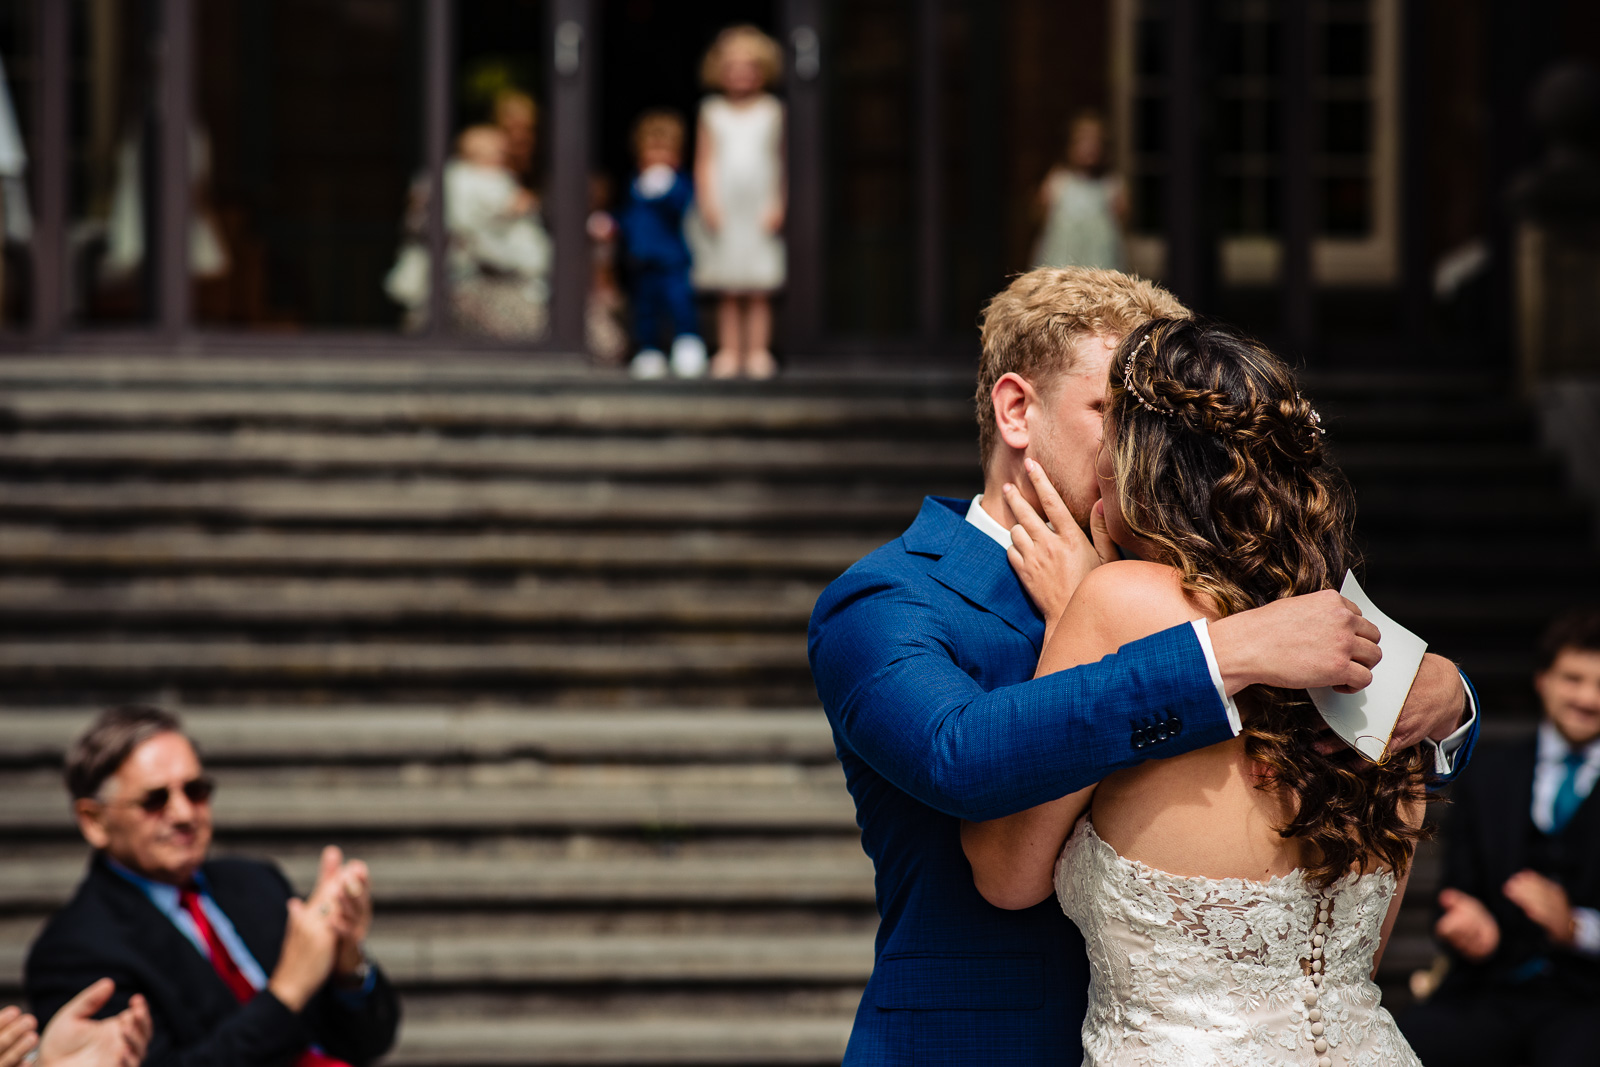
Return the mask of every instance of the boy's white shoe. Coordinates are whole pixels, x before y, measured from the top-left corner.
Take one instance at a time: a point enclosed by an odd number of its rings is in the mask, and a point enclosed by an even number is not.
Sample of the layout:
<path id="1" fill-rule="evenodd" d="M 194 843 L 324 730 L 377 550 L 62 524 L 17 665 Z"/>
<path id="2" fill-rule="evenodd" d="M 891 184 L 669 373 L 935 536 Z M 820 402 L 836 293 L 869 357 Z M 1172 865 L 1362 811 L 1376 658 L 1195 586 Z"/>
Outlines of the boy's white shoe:
<path id="1" fill-rule="evenodd" d="M 669 369 L 667 357 L 660 349 L 648 348 L 640 351 L 630 363 L 629 372 L 631 377 L 638 380 L 658 380 L 666 377 Z"/>
<path id="2" fill-rule="evenodd" d="M 707 349 L 702 339 L 696 335 L 686 334 L 677 337 L 673 342 L 671 354 L 671 367 L 674 374 L 681 378 L 699 378 L 705 375 L 708 364 Z"/>

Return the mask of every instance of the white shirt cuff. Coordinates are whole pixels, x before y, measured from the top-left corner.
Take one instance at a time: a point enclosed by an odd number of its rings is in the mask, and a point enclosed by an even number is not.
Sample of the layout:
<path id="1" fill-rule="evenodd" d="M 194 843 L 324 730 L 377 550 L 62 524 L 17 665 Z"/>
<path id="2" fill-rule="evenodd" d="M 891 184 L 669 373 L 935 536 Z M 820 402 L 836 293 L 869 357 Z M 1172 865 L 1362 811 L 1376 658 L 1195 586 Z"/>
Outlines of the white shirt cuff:
<path id="1" fill-rule="evenodd" d="M 1428 743 L 1434 746 L 1435 754 L 1435 773 L 1442 776 L 1453 774 L 1455 756 L 1464 743 L 1477 717 L 1477 708 L 1472 689 L 1463 675 L 1462 680 L 1467 702 L 1465 722 L 1444 739 L 1437 741 L 1426 739 Z"/>
<path id="2" fill-rule="evenodd" d="M 1573 947 L 1576 952 L 1592 957 L 1600 957 L 1600 913 L 1594 909 L 1581 907 L 1572 909 L 1575 926 Z"/>
<path id="3" fill-rule="evenodd" d="M 1234 700 L 1226 692 L 1220 670 L 1208 632 L 1206 619 L 1197 619 L 1191 623 L 1205 658 L 1211 680 L 1222 703 L 1230 726 L 1234 735 L 1238 736 L 1242 731 L 1242 724 L 1238 708 Z"/>

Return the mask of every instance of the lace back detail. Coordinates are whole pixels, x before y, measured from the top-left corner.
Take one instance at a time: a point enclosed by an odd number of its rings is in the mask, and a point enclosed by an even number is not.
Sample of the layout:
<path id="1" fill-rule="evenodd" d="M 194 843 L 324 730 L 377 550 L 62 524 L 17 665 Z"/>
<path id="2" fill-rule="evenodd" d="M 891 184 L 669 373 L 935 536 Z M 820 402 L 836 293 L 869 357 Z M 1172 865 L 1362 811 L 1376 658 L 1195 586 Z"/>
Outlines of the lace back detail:
<path id="1" fill-rule="evenodd" d="M 1056 872 L 1057 893 L 1064 911 L 1084 933 L 1091 969 L 1089 1003 L 1082 1034 L 1088 1067 L 1181 1067 L 1201 1062 L 1242 1067 L 1421 1067 L 1385 1010 L 1369 975 L 1396 880 L 1391 872 L 1352 873 L 1323 889 L 1310 885 L 1299 871 L 1263 882 L 1172 875 L 1118 855 L 1084 819 L 1067 843 Z"/>

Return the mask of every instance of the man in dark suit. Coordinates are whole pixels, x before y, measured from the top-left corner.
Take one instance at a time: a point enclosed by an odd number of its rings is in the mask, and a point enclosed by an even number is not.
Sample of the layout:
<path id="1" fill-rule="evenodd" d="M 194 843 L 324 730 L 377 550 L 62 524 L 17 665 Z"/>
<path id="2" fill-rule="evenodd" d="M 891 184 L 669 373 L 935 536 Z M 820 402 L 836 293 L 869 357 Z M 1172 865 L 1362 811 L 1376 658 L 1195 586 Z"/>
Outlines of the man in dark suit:
<path id="1" fill-rule="evenodd" d="M 1111 356 L 1122 334 L 1151 318 L 1188 316 L 1170 293 L 1115 271 L 1045 268 L 1020 276 L 985 309 L 977 396 L 985 492 L 971 502 L 929 497 L 906 533 L 858 562 L 824 591 L 810 619 L 810 659 L 875 874 L 880 922 L 875 966 L 857 1013 L 845 1060 L 847 1065 L 1076 1065 L 1088 978 L 1082 939 L 1054 901 L 1005 912 L 979 896 L 960 841 L 960 821 L 999 818 L 1063 796 L 1144 759 L 1174 755 L 1233 737 L 1241 727 L 1231 696 L 1254 682 L 1287 687 L 1368 684 L 1379 633 L 1333 591 L 1294 598 L 1221 620 L 1180 626 L 1126 646 L 1103 661 L 1032 680 L 1047 627 L 1066 603 L 1032 603 L 1007 560 L 1012 539 L 1027 536 L 1075 565 L 1079 578 L 1115 550 L 1104 533 L 1095 469 Z M 1397 746 L 1438 737 L 1436 770 L 1447 776 L 1464 763 L 1476 725 L 1461 677 L 1447 661 L 1429 655 L 1402 713 Z M 1016 525 L 1023 503 L 1055 524 Z"/>
<path id="2" fill-rule="evenodd" d="M 336 1067 L 368 1064 L 389 1050 L 399 1021 L 398 996 L 379 970 L 366 960 L 362 946 L 371 922 L 371 896 L 365 864 L 345 861 L 335 848 L 324 851 L 316 890 L 303 902 L 271 864 L 237 859 L 206 861 L 212 834 L 211 783 L 176 717 L 153 707 L 120 707 L 107 711 L 74 743 L 67 757 L 66 777 L 80 831 L 95 850 L 86 876 L 69 904 L 50 921 L 28 954 L 25 985 L 39 1019 L 47 1021 L 83 987 L 105 976 L 115 980 L 116 993 L 102 1013 L 117 1011 L 137 993 L 147 1002 L 153 1023 L 146 1065 L 194 1067 Z"/>
<path id="3" fill-rule="evenodd" d="M 1399 1019 L 1404 1032 L 1427 1067 L 1558 1067 L 1600 1064 L 1600 805 L 1593 793 L 1600 771 L 1600 609 L 1567 614 L 1552 625 L 1541 645 L 1535 684 L 1545 716 L 1532 740 L 1482 746 L 1475 759 L 1474 774 L 1455 787 L 1447 819 L 1445 864 L 1435 932 L 1450 956 L 1450 968 L 1438 991 Z"/>

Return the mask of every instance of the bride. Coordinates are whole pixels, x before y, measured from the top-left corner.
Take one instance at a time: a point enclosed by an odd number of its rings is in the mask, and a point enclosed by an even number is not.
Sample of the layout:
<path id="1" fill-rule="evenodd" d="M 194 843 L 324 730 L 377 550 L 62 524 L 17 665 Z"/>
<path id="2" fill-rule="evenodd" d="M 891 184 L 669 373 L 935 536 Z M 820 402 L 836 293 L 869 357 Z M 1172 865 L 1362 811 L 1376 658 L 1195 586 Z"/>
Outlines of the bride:
<path id="1" fill-rule="evenodd" d="M 1002 908 L 1028 907 L 1054 894 L 1085 937 L 1092 975 L 1083 1039 L 1086 1065 L 1418 1065 L 1380 998 L 1373 976 L 1399 908 L 1426 798 L 1423 757 L 1416 748 L 1392 754 L 1381 767 L 1319 747 L 1323 724 L 1304 692 L 1255 688 L 1238 697 L 1243 732 L 1231 741 L 1117 772 L 1092 788 L 998 821 L 963 824 L 962 839 L 980 893 Z M 1216 324 L 1158 319 L 1128 334 L 1115 357 L 1098 469 L 1107 529 L 1128 558 L 1091 571 L 1047 630 L 1039 674 L 1095 661 L 1129 641 L 1201 616 L 1213 619 L 1292 595 L 1337 587 L 1354 558 L 1351 492 L 1324 452 L 1320 422 L 1282 362 L 1259 346 Z M 1051 602 L 1031 539 L 1018 537 L 1019 568 L 1037 603 Z"/>

